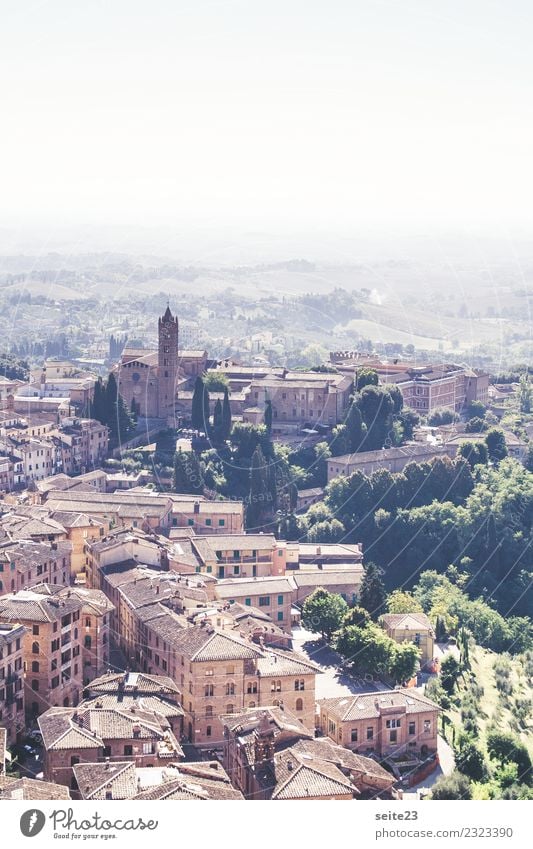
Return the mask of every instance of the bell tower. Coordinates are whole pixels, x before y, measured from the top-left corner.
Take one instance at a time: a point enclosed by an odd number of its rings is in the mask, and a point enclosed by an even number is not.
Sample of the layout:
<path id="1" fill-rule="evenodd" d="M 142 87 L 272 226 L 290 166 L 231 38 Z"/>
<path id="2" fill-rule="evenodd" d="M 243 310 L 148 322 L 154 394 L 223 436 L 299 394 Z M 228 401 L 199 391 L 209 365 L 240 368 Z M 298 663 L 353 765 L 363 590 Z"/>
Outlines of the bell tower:
<path id="1" fill-rule="evenodd" d="M 178 318 L 172 315 L 168 304 L 164 315 L 158 320 L 158 417 L 166 420 L 171 419 L 173 422 L 174 416 L 175 401 L 178 367 Z"/>

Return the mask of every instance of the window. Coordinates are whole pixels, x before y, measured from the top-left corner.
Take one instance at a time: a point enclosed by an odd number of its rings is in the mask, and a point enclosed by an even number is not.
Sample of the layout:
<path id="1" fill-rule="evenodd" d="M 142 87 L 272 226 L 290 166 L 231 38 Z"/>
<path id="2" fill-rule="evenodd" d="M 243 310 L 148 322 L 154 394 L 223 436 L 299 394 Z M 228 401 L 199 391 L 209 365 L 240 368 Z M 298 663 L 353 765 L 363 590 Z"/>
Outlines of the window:
<path id="1" fill-rule="evenodd" d="M 271 683 L 271 692 L 281 692 L 281 681 L 279 680 L 273 680 Z"/>
<path id="2" fill-rule="evenodd" d="M 76 755 L 72 755 L 70 761 L 71 767 L 80 763 L 80 757 Z"/>
<path id="3" fill-rule="evenodd" d="M 85 621 L 85 625 L 86 627 L 90 627 L 91 625 L 91 619 L 90 617 L 86 617 Z"/>
<path id="4" fill-rule="evenodd" d="M 35 623 L 32 627 L 32 634 L 35 635 L 39 635 L 39 625 L 35 625 Z"/>
<path id="5" fill-rule="evenodd" d="M 354 729 L 351 730 L 351 742 L 357 742 L 358 740 L 358 730 L 354 728 Z"/>
<path id="6" fill-rule="evenodd" d="M 206 526 L 211 526 L 212 522 L 211 518 L 206 518 L 205 522 Z"/>
<path id="7" fill-rule="evenodd" d="M 37 679 L 33 679 L 31 684 L 32 690 L 36 692 L 39 690 L 39 682 Z"/>
<path id="8" fill-rule="evenodd" d="M 228 704 L 226 707 L 226 713 L 228 714 L 232 714 L 234 711 L 234 705 L 232 704 Z"/>
<path id="9" fill-rule="evenodd" d="M 251 606 L 251 598 L 245 598 L 245 605 L 247 606 Z"/>
<path id="10" fill-rule="evenodd" d="M 32 645 L 32 653 L 34 654 L 38 654 L 40 653 L 40 649 L 39 644 L 38 642 L 33 642 Z"/>
<path id="11" fill-rule="evenodd" d="M 413 721 L 409 722 L 408 732 L 410 736 L 411 736 L 415 735 L 416 731 L 415 730 L 415 723 L 416 722 Z"/>
<path id="12" fill-rule="evenodd" d="M 429 720 L 424 720 L 424 725 L 423 727 L 424 733 L 429 733 L 431 730 L 431 721 Z"/>
<path id="13" fill-rule="evenodd" d="M 132 756 L 133 752 L 133 748 L 131 744 L 128 744 L 124 746 L 124 756 Z"/>
<path id="14" fill-rule="evenodd" d="M 374 735 L 374 731 L 373 727 L 367 727 L 366 732 L 366 739 L 369 740 L 373 740 Z"/>
<path id="15" fill-rule="evenodd" d="M 400 728 L 401 724 L 401 720 L 399 719 L 393 719 L 389 720 L 386 720 L 386 728 L 390 728 L 394 729 L 396 728 Z"/>
<path id="16" fill-rule="evenodd" d="M 269 606 L 270 604 L 270 596 L 260 596 L 259 599 L 259 605 L 260 607 L 265 606 Z"/>
<path id="17" fill-rule="evenodd" d="M 247 694 L 256 694 L 257 692 L 257 682 L 255 681 L 249 681 L 247 684 Z"/>
<path id="18" fill-rule="evenodd" d="M 86 635 L 84 639 L 84 644 L 85 648 L 90 649 L 92 644 L 92 639 L 90 635 Z"/>
<path id="19" fill-rule="evenodd" d="M 221 527 L 223 527 L 225 524 L 225 520 L 223 519 L 219 519 L 218 521 L 218 525 Z"/>
<path id="20" fill-rule="evenodd" d="M 187 521 L 188 526 L 194 526 L 194 520 L 193 518 L 189 518 Z"/>
<path id="21" fill-rule="evenodd" d="M 283 595 L 278 595 L 277 600 L 278 598 L 278 605 L 282 605 L 284 601 L 284 599 Z"/>
<path id="22" fill-rule="evenodd" d="M 206 710 L 205 711 L 206 717 L 212 717 L 213 715 L 213 707 L 211 706 L 206 706 Z"/>
<path id="23" fill-rule="evenodd" d="M 297 691 L 304 691 L 305 687 L 305 683 L 303 679 L 299 680 L 294 681 L 294 689 Z"/>
<path id="24" fill-rule="evenodd" d="M 302 698 L 298 698 L 296 701 L 296 711 L 301 712 L 299 711 L 303 711 L 303 702 Z"/>
<path id="25" fill-rule="evenodd" d="M 226 684 L 226 695 L 234 695 L 235 693 L 235 684 L 234 682 L 230 682 Z"/>
<path id="26" fill-rule="evenodd" d="M 206 736 L 211 738 L 212 730 L 211 726 L 207 726 L 206 729 Z"/>
<path id="27" fill-rule="evenodd" d="M 281 611 L 277 613 L 277 621 L 282 622 L 284 617 L 283 616 L 283 612 Z"/>
<path id="28" fill-rule="evenodd" d="M 37 661 L 32 661 L 32 672 L 37 673 L 39 672 L 39 662 Z"/>
<path id="29" fill-rule="evenodd" d="M 143 743 L 143 754 L 153 754 L 153 744 L 150 742 L 146 742 L 148 743 Z"/>
<path id="30" fill-rule="evenodd" d="M 397 731 L 398 730 L 394 729 L 390 731 L 390 742 L 393 743 L 397 742 Z"/>

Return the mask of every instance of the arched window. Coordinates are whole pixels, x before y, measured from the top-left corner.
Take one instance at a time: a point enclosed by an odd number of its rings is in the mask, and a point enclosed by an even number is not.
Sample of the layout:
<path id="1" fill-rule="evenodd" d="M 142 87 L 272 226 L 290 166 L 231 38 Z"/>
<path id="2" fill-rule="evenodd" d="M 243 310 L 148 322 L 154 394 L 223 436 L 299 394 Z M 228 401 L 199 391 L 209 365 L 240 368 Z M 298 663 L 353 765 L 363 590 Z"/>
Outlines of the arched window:
<path id="1" fill-rule="evenodd" d="M 234 712 L 234 705 L 232 704 L 228 704 L 226 707 L 226 713 L 231 714 Z"/>
<path id="2" fill-rule="evenodd" d="M 233 682 L 228 682 L 226 685 L 226 695 L 234 695 L 235 693 L 235 683 Z"/>
<path id="3" fill-rule="evenodd" d="M 301 680 L 296 680 L 294 683 L 294 689 L 297 691 L 304 691 L 305 687 L 305 683 L 303 679 Z"/>
<path id="4" fill-rule="evenodd" d="M 32 672 L 37 673 L 39 672 L 39 662 L 37 661 L 32 661 Z"/>
<path id="5" fill-rule="evenodd" d="M 281 692 L 281 681 L 279 680 L 273 680 L 271 683 L 271 692 Z"/>
<path id="6" fill-rule="evenodd" d="M 39 690 L 39 682 L 37 679 L 33 679 L 31 684 L 32 690 L 36 692 Z"/>
<path id="7" fill-rule="evenodd" d="M 302 711 L 303 709 L 303 700 L 300 698 L 299 697 L 296 701 L 296 711 Z"/>
<path id="8" fill-rule="evenodd" d="M 212 717 L 213 715 L 213 707 L 211 706 L 206 706 L 206 717 Z"/>
<path id="9" fill-rule="evenodd" d="M 35 642 L 32 643 L 32 653 L 35 654 L 39 654 L 40 652 L 40 648 L 39 643 L 35 641 Z"/>
<path id="10" fill-rule="evenodd" d="M 90 649 L 92 644 L 92 639 L 90 635 L 86 635 L 84 639 L 84 642 L 85 648 Z"/>
<path id="11" fill-rule="evenodd" d="M 204 693 L 205 697 L 212 697 L 214 694 L 214 685 L 212 684 L 206 684 L 204 687 Z"/>

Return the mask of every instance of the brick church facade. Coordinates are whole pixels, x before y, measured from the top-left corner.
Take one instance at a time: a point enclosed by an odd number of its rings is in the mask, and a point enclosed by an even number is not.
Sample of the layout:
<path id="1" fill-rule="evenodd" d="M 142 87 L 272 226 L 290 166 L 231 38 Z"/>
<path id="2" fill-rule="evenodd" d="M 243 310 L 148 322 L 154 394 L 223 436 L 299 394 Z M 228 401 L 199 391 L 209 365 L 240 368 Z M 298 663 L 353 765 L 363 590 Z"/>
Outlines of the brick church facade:
<path id="1" fill-rule="evenodd" d="M 178 318 L 172 315 L 169 305 L 158 323 L 158 351 L 151 351 L 144 349 L 125 349 L 116 370 L 119 391 L 128 406 L 144 417 L 157 417 L 173 423 L 176 397 L 176 391 L 179 373 L 178 362 L 178 341 L 179 337 Z"/>

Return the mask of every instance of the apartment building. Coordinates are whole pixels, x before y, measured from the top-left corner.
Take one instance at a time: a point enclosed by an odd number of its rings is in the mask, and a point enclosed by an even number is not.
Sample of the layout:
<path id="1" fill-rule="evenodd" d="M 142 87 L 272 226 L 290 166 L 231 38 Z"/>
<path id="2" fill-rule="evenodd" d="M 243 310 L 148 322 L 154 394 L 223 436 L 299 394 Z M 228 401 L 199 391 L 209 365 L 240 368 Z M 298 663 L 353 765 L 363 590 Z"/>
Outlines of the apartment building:
<path id="1" fill-rule="evenodd" d="M 6 745 L 10 746 L 17 741 L 17 735 L 23 730 L 25 723 L 24 676 L 24 638 L 27 630 L 21 623 L 4 621 L 0 614 L 0 730 L 5 729 L 4 733 Z"/>
<path id="2" fill-rule="evenodd" d="M 424 757 L 437 751 L 437 723 L 440 707 L 415 689 L 410 688 L 359 694 L 351 696 L 323 699 L 319 701 L 320 716 L 319 722 L 322 733 L 335 742 L 361 754 L 371 754 L 383 758 L 403 752 Z"/>
<path id="3" fill-rule="evenodd" d="M 15 593 L 45 583 L 51 585 L 64 585 L 70 582 L 70 561 L 71 547 L 69 542 L 54 542 L 50 543 L 36 542 L 32 540 L 0 542 L 0 596 L 10 593 Z"/>
<path id="4" fill-rule="evenodd" d="M 172 505 L 171 528 L 188 528 L 196 535 L 233 534 L 244 533 L 244 507 L 243 502 L 218 500 L 214 501 L 186 499 L 182 496 L 171 495 Z"/>
<path id="5" fill-rule="evenodd" d="M 433 661 L 435 656 L 434 652 L 435 634 L 433 627 L 428 617 L 421 613 L 410 613 L 408 614 L 386 614 L 380 617 L 380 623 L 387 635 L 397 643 L 408 642 L 415 644 L 420 651 L 420 663 L 422 668 L 429 666 Z"/>
<path id="6" fill-rule="evenodd" d="M 17 622 L 27 627 L 22 644 L 25 669 L 25 705 L 27 718 L 33 718 L 47 710 L 50 705 L 77 705 L 82 686 L 81 644 L 82 638 L 80 621 L 82 604 L 76 597 L 60 597 L 47 583 L 39 586 L 0 597 L 0 620 L 4 622 Z"/>
<path id="7" fill-rule="evenodd" d="M 398 447 L 341 455 L 327 459 L 327 470 L 328 482 L 341 475 L 348 477 L 357 471 L 367 476 L 380 469 L 385 469 L 393 473 L 400 473 L 408 463 L 413 462 L 419 463 L 428 462 L 436 457 L 448 456 L 448 452 L 445 446 L 426 443 L 419 443 Z"/>
<path id="8" fill-rule="evenodd" d="M 208 622 L 192 627 L 181 627 L 176 615 L 170 611 L 146 622 L 145 626 L 153 641 L 157 638 L 169 672 L 182 692 L 182 706 L 184 710 L 184 732 L 189 740 L 200 746 L 216 748 L 221 746 L 223 730 L 220 716 L 243 708 L 263 705 L 282 704 L 292 710 L 303 725 L 310 729 L 314 728 L 315 694 L 315 677 L 320 671 L 319 667 L 292 651 L 262 647 L 231 632 L 212 627 Z"/>
<path id="9" fill-rule="evenodd" d="M 45 780 L 68 786 L 75 793 L 78 789 L 73 768 L 76 764 L 104 762 L 107 757 L 110 762 L 129 760 L 139 767 L 161 767 L 183 757 L 183 752 L 164 713 L 133 705 L 123 706 L 117 701 L 115 705 L 98 699 L 84 702 L 76 708 L 50 708 L 37 719 L 43 737 L 44 755 L 43 772 Z"/>
<path id="10" fill-rule="evenodd" d="M 325 738 L 315 740 L 314 733 L 302 726 L 295 714 L 285 708 L 276 707 L 246 709 L 222 718 L 224 729 L 224 766 L 236 788 L 242 792 L 246 799 L 300 800 L 319 799 L 390 798 L 394 793 L 394 776 L 370 758 L 357 755 Z"/>
<path id="11" fill-rule="evenodd" d="M 230 605 L 238 603 L 244 606 L 257 608 L 267 614 L 273 622 L 285 631 L 290 633 L 291 627 L 291 608 L 294 589 L 294 584 L 290 578 L 281 576 L 250 578 L 232 578 L 219 580 L 215 587 L 216 596 Z"/>

